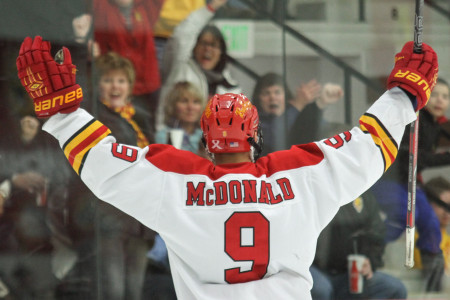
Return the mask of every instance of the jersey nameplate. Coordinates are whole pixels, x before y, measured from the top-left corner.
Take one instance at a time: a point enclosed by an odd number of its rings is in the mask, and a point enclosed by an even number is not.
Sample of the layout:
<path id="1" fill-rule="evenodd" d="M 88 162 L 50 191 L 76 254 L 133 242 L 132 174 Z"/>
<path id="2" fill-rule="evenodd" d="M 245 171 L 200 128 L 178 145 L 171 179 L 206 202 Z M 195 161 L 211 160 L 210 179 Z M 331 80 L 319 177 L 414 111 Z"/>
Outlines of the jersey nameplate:
<path id="1" fill-rule="evenodd" d="M 187 182 L 186 189 L 187 194 L 186 201 L 186 206 L 216 206 L 220 205 L 245 203 L 250 204 L 260 203 L 272 205 L 280 203 L 284 201 L 291 200 L 295 197 L 289 179 L 285 178 L 276 179 L 277 187 L 274 188 L 271 183 L 265 181 L 249 180 L 232 180 L 228 182 L 222 181 L 214 182 L 213 188 L 206 188 L 206 182 L 200 182 L 195 185 L 192 181 Z M 280 192 L 274 194 L 275 189 Z"/>

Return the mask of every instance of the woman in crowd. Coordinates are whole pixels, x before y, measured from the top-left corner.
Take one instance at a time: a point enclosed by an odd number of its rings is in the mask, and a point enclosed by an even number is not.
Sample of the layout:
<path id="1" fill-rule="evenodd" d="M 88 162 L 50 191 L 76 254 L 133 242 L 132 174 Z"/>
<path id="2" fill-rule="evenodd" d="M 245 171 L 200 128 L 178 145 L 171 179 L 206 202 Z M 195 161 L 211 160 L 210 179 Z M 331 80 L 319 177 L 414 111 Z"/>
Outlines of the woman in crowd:
<path id="1" fill-rule="evenodd" d="M 112 132 L 116 135 L 119 142 L 124 143 L 129 140 L 132 145 L 136 145 L 143 148 L 153 141 L 154 129 L 151 115 L 139 107 L 134 106 L 131 100 L 133 87 L 135 79 L 135 73 L 132 63 L 127 59 L 114 52 L 110 52 L 97 58 L 95 62 L 96 71 L 99 75 L 98 79 L 99 99 L 101 103 L 98 110 L 99 119 L 110 128 Z"/>
<path id="2" fill-rule="evenodd" d="M 212 0 L 209 4 L 193 12 L 182 22 L 176 27 L 172 36 L 167 44 L 163 67 L 164 71 L 168 76 L 164 83 L 161 91 L 159 115 L 161 115 L 169 92 L 173 87 L 175 83 L 182 81 L 188 81 L 194 84 L 200 91 L 203 98 L 209 99 L 212 94 L 229 92 L 238 93 L 242 90 L 233 79 L 227 67 L 227 61 L 226 44 L 223 36 L 218 28 L 212 25 L 207 25 L 208 21 L 214 16 L 215 11 L 225 4 L 228 0 Z M 161 125 L 164 121 L 159 117 L 156 124 Z"/>
<path id="3" fill-rule="evenodd" d="M 175 135 L 170 133 L 174 130 L 181 130 L 182 134 L 182 140 L 180 148 L 184 150 L 190 151 L 195 153 L 199 153 L 200 144 L 202 135 L 199 122 L 201 114 L 206 104 L 206 100 L 194 84 L 185 81 L 176 83 L 166 98 L 164 111 L 165 117 L 165 124 L 156 134 L 155 139 L 156 143 L 161 143 L 166 144 L 170 141 L 173 146 L 178 141 L 174 141 Z"/>

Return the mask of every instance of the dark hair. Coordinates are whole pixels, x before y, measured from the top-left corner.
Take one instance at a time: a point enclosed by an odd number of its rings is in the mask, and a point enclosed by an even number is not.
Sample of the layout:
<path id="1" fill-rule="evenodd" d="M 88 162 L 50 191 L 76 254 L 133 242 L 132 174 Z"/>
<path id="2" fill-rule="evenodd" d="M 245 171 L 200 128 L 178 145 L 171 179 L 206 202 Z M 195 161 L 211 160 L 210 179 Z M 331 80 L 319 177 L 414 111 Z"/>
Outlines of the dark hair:
<path id="1" fill-rule="evenodd" d="M 227 48 L 225 40 L 220 30 L 214 25 L 206 25 L 199 34 L 197 38 L 196 45 L 194 48 L 194 50 L 197 46 L 201 37 L 206 33 L 211 33 L 215 39 L 219 42 L 220 46 L 221 54 L 220 58 L 217 64 L 212 71 L 221 72 L 225 69 L 227 61 Z"/>
<path id="2" fill-rule="evenodd" d="M 438 83 L 446 85 L 448 88 L 449 86 L 448 82 L 441 78 L 437 78 L 437 80 L 436 84 L 438 84 Z"/>
<path id="3" fill-rule="evenodd" d="M 428 181 L 425 185 L 425 190 L 428 196 L 434 197 L 439 199 L 440 194 L 445 191 L 450 189 L 450 183 L 448 180 L 441 176 L 437 177 L 435 177 Z"/>
<path id="4" fill-rule="evenodd" d="M 293 95 L 290 90 L 286 87 L 284 78 L 280 75 L 276 73 L 270 72 L 269 72 L 259 78 L 256 84 L 253 92 L 252 101 L 259 111 L 261 110 L 259 96 L 263 89 L 264 89 L 271 86 L 282 86 L 285 91 L 285 100 L 288 100 L 293 99 Z"/>

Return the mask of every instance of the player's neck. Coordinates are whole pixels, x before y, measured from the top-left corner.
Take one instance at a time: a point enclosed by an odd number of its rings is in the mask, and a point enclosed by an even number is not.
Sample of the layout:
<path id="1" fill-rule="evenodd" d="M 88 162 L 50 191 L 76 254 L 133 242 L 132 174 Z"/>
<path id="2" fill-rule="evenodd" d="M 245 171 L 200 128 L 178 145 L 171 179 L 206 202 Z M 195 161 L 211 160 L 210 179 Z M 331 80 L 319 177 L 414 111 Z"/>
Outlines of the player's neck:
<path id="1" fill-rule="evenodd" d="M 216 153 L 214 156 L 215 160 L 215 164 L 217 165 L 235 163 L 251 162 L 250 156 L 249 152 L 241 152 L 239 153 Z"/>

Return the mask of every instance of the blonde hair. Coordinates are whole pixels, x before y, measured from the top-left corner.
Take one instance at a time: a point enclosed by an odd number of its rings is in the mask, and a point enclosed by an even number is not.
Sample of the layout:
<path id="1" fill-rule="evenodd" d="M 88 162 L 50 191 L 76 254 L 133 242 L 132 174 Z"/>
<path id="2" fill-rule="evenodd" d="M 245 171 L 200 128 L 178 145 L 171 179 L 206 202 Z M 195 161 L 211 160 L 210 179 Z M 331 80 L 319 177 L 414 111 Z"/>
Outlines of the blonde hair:
<path id="1" fill-rule="evenodd" d="M 167 95 L 164 108 L 165 118 L 165 124 L 170 126 L 176 117 L 175 116 L 175 104 L 180 100 L 186 92 L 195 98 L 200 100 L 203 108 L 206 104 L 206 99 L 202 95 L 199 89 L 193 83 L 185 81 L 181 81 L 176 83 Z"/>
<path id="2" fill-rule="evenodd" d="M 124 72 L 130 84 L 130 89 L 132 92 L 135 81 L 136 76 L 134 67 L 131 61 L 128 59 L 115 52 L 109 52 L 100 56 L 95 59 L 95 69 L 97 74 L 96 79 L 97 83 L 101 77 L 111 71 L 116 71 L 116 70 Z"/>

